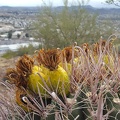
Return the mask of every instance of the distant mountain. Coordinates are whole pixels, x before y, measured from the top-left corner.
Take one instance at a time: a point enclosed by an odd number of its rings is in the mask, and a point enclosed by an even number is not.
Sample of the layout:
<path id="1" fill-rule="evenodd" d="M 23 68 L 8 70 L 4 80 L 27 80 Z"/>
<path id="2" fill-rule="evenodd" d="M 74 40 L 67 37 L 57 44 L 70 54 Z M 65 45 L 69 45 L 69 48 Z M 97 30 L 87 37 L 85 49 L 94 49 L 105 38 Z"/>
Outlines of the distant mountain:
<path id="1" fill-rule="evenodd" d="M 0 6 L 0 8 L 11 8 L 13 7 L 7 6 Z"/>
<path id="2" fill-rule="evenodd" d="M 88 11 L 92 13 L 103 14 L 120 14 L 120 8 L 95 8 L 89 5 L 85 5 L 87 6 L 81 6 L 81 7 L 86 9 Z M 25 10 L 38 10 L 38 11 L 43 8 L 37 9 L 40 7 L 18 7 L 4 6 L 0 6 L 0 9 L 7 9 L 16 10 L 14 9 L 18 10 L 22 10 L 20 9 Z M 63 8 L 63 6 L 56 6 L 58 7 L 53 7 L 53 10 L 58 11 L 58 12 L 62 10 Z M 69 9 L 72 10 L 70 9 L 75 9 L 80 6 L 70 6 Z"/>
<path id="3" fill-rule="evenodd" d="M 119 14 L 120 16 L 120 8 L 95 8 L 89 5 L 85 6 L 80 6 L 85 9 L 89 12 L 91 13 L 104 14 Z M 63 8 L 63 6 L 61 6 L 53 8 L 58 11 L 62 10 Z M 75 9 L 79 6 L 70 6 L 69 9 Z"/>

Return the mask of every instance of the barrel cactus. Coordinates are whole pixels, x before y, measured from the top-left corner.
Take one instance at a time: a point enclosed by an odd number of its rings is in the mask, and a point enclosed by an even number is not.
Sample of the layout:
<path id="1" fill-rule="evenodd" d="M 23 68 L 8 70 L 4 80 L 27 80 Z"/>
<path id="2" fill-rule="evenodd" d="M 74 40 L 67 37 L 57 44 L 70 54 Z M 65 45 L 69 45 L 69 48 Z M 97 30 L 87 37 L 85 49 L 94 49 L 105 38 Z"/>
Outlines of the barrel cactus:
<path id="1" fill-rule="evenodd" d="M 120 113 L 119 115 L 120 107 L 120 79 L 119 81 L 120 73 L 119 65 L 120 65 L 119 57 L 116 53 L 115 49 L 112 42 L 103 40 L 101 40 L 96 43 L 92 45 L 85 43 L 81 46 L 74 45 L 70 47 L 67 47 L 62 50 L 58 49 L 53 49 L 49 50 L 41 49 L 32 57 L 27 55 L 22 56 L 16 63 L 15 68 L 9 68 L 6 73 L 6 77 L 10 84 L 14 84 L 16 88 L 16 102 L 26 114 L 21 114 L 22 118 L 19 119 L 27 119 L 31 118 L 34 120 L 85 120 L 112 120 L 119 119 Z"/>

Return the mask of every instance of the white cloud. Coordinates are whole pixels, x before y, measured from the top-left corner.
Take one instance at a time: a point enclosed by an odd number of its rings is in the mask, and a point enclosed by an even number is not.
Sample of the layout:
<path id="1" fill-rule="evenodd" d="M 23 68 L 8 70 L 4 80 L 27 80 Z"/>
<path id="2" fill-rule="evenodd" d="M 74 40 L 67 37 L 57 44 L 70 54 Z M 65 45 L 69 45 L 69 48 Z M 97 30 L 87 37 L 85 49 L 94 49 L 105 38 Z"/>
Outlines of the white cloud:
<path id="1" fill-rule="evenodd" d="M 0 0 L 0 6 L 41 6 L 43 2 L 41 1 L 43 1 L 48 4 L 49 4 L 49 1 L 51 1 L 53 6 L 62 6 L 63 5 L 63 1 L 65 0 Z M 105 6 L 105 0 L 98 0 L 100 1 L 96 0 L 85 0 L 85 2 L 88 1 L 90 2 L 88 3 L 94 7 L 103 7 L 101 6 L 105 7 L 109 7 L 110 6 L 106 4 Z M 72 1 L 75 2 L 73 1 L 78 1 L 76 0 L 69 0 L 70 3 L 72 3 Z M 80 1 L 82 0 L 79 0 Z"/>
<path id="2" fill-rule="evenodd" d="M 7 5 L 10 6 L 36 6 L 41 5 L 42 1 L 43 0 L 0 0 L 0 6 L 6 5 L 5 6 Z"/>

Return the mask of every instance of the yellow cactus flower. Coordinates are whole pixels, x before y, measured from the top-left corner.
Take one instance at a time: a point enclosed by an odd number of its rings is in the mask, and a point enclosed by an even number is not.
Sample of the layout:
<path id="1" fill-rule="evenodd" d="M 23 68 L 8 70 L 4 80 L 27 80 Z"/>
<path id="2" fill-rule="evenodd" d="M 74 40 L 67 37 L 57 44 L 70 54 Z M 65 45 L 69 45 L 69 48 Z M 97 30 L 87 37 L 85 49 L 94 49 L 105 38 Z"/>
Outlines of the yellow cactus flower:
<path id="1" fill-rule="evenodd" d="M 47 93 L 45 89 L 44 88 L 46 83 L 45 79 L 45 75 L 42 73 L 40 69 L 42 68 L 36 66 L 34 67 L 33 68 L 32 73 L 29 75 L 27 85 L 28 83 L 28 88 L 29 88 L 34 92 L 38 94 L 39 94 L 40 91 L 40 93 L 44 98 Z"/>
<path id="2" fill-rule="evenodd" d="M 67 73 L 62 67 L 58 66 L 59 67 L 55 70 L 52 71 L 48 70 L 50 69 L 46 70 L 46 78 L 45 78 L 47 81 L 48 86 L 50 87 L 52 91 L 54 91 L 59 94 L 62 95 L 65 90 L 66 96 L 69 92 L 70 88 L 70 83 L 69 78 Z"/>
<path id="3" fill-rule="evenodd" d="M 43 69 L 43 71 L 45 75 L 46 82 L 50 88 L 52 92 L 53 91 L 54 91 L 61 95 L 62 95 L 64 91 L 67 95 L 69 93 L 70 87 L 70 83 L 69 78 L 67 73 L 62 67 L 58 66 L 61 61 L 61 51 L 60 51 L 56 49 L 51 49 L 53 50 L 40 50 L 37 57 L 38 62 L 40 62 L 43 66 L 44 71 Z"/>
<path id="4" fill-rule="evenodd" d="M 35 65 L 34 67 L 33 65 L 32 72 L 33 73 L 42 72 L 42 70 L 40 66 Z"/>

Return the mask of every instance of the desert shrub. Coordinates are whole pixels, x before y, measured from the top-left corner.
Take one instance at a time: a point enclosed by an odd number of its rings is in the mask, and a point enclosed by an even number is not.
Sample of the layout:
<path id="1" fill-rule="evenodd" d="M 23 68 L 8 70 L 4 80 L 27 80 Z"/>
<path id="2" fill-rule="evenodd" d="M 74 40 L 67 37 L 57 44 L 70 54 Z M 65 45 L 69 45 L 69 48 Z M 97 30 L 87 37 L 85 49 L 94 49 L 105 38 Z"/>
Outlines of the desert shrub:
<path id="1" fill-rule="evenodd" d="M 11 58 L 16 56 L 16 52 L 9 50 L 7 51 L 5 51 L 7 52 L 3 54 L 2 57 L 6 58 L 7 59 Z"/>
<path id="2" fill-rule="evenodd" d="M 37 13 L 36 19 L 32 26 L 30 27 L 33 29 L 32 33 L 35 38 L 41 40 L 39 41 L 43 44 L 44 48 L 54 48 L 56 47 L 63 48 L 66 46 L 70 45 L 74 42 L 76 42 L 79 44 L 81 44 L 85 42 L 89 42 L 96 41 L 102 36 L 106 38 L 107 38 L 113 33 L 114 29 L 114 27 L 107 21 L 99 21 L 97 16 L 96 14 L 92 14 L 83 7 L 87 1 L 87 0 L 78 0 L 73 0 L 70 4 L 69 0 L 63 0 L 63 2 L 64 6 L 57 9 L 57 8 L 52 7 L 52 5 L 47 5 L 47 3 L 43 2 L 45 3 L 40 9 L 40 11 L 38 15 Z"/>

